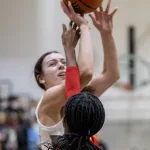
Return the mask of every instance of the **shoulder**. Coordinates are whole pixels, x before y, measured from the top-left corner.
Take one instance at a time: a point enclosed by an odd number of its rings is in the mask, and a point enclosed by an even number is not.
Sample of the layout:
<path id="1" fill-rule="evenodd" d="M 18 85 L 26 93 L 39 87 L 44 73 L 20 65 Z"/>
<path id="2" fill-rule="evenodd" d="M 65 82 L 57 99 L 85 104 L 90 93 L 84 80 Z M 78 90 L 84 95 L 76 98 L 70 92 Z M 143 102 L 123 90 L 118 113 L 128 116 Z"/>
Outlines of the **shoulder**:
<path id="1" fill-rule="evenodd" d="M 65 85 L 64 83 L 57 86 L 53 86 L 55 87 L 50 88 L 47 90 L 45 92 L 40 103 L 40 105 L 38 109 L 38 114 L 42 114 L 42 116 L 50 117 L 50 114 L 56 117 L 57 119 L 59 115 L 60 117 L 60 111 L 62 107 L 65 103 L 66 102 L 65 89 Z"/>
<path id="2" fill-rule="evenodd" d="M 45 91 L 44 95 L 43 96 L 42 103 L 46 103 L 46 106 L 48 101 L 50 107 L 51 104 L 51 106 L 55 105 L 59 105 L 66 99 L 65 94 L 65 83 L 62 83 L 62 84 L 52 87 Z"/>

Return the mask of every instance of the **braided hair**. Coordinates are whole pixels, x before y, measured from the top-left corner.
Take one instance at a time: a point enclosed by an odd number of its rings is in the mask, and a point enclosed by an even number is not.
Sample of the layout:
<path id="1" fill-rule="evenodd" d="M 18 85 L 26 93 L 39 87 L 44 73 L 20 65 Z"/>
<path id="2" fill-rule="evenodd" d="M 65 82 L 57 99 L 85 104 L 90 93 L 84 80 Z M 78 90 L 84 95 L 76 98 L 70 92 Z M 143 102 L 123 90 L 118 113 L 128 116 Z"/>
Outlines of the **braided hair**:
<path id="1" fill-rule="evenodd" d="M 92 136 L 98 132 L 102 127 L 104 123 L 105 117 L 105 112 L 103 106 L 101 102 L 97 97 L 92 94 L 88 92 L 82 92 L 80 93 L 75 95 L 71 97 L 67 103 L 66 102 L 65 109 L 64 120 L 67 124 L 69 128 L 69 133 L 64 134 L 64 135 L 59 137 L 53 146 L 55 150 L 99 150 L 99 148 L 94 145 L 89 139 Z"/>

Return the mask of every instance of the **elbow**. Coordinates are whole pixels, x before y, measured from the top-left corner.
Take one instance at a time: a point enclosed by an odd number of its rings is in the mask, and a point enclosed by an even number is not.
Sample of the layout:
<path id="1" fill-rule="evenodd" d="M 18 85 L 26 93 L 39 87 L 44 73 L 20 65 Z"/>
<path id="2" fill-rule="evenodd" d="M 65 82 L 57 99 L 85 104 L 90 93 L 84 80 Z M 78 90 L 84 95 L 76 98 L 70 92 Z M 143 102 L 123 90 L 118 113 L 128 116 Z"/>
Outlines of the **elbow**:
<path id="1" fill-rule="evenodd" d="M 119 80 L 120 78 L 120 71 L 117 71 L 116 75 L 116 79 Z"/>
<path id="2" fill-rule="evenodd" d="M 116 72 L 112 74 L 112 78 L 113 82 L 115 82 L 119 80 L 120 78 L 120 73 L 118 72 Z"/>
<path id="3" fill-rule="evenodd" d="M 91 80 L 93 76 L 93 72 L 91 71 L 87 71 L 83 73 L 82 72 L 82 76 L 88 80 L 90 81 Z"/>
<path id="4" fill-rule="evenodd" d="M 93 75 L 93 68 L 84 66 L 84 68 L 83 66 L 81 70 L 79 67 L 80 72 L 80 76 L 83 77 L 90 79 L 92 79 Z"/>
<path id="5" fill-rule="evenodd" d="M 114 76 L 116 81 L 120 79 L 120 72 L 118 71 L 114 73 Z"/>
<path id="6" fill-rule="evenodd" d="M 107 73 L 109 80 L 112 84 L 116 82 L 120 79 L 120 75 L 119 71 L 110 71 L 112 72 L 107 72 Z"/>
<path id="7" fill-rule="evenodd" d="M 85 79 L 83 80 L 86 81 L 87 85 L 92 79 L 93 75 L 93 71 L 89 70 L 91 71 L 87 70 L 80 73 L 80 75 L 81 79 Z"/>
<path id="8" fill-rule="evenodd" d="M 86 76 L 86 77 L 88 81 L 88 82 L 92 80 L 93 76 L 93 72 L 89 72 Z"/>
<path id="9" fill-rule="evenodd" d="M 117 80 L 121 79 L 120 78 L 120 72 L 117 77 Z"/>

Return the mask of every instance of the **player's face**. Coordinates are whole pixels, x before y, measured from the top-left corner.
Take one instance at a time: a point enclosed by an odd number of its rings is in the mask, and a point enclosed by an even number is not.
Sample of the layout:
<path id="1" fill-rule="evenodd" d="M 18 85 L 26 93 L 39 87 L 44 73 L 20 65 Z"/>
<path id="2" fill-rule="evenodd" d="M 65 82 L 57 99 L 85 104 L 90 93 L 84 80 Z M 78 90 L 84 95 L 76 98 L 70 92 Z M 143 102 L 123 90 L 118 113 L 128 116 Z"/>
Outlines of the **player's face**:
<path id="1" fill-rule="evenodd" d="M 65 79 L 66 65 L 66 61 L 62 55 L 58 53 L 53 53 L 51 54 L 46 56 L 43 61 L 42 66 L 43 70 L 42 81 L 44 85 L 46 88 L 46 89 L 51 87 L 54 86 L 61 84 Z"/>

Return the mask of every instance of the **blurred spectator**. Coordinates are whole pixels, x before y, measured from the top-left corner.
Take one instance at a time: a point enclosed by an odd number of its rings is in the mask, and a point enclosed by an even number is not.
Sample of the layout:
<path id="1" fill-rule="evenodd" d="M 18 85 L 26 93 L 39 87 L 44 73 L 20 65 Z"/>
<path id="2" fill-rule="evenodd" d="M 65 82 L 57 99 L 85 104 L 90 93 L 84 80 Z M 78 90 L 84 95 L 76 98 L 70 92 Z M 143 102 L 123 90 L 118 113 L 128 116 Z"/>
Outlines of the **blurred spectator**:
<path id="1" fill-rule="evenodd" d="M 8 141 L 6 145 L 7 149 L 8 150 L 18 150 L 17 138 L 16 131 L 13 129 L 9 128 Z"/>
<path id="2" fill-rule="evenodd" d="M 37 150 L 38 146 L 39 139 L 39 135 L 34 125 L 35 123 L 34 119 L 31 120 L 31 118 L 29 122 L 29 127 L 27 132 L 28 134 L 28 150 Z"/>
<path id="3" fill-rule="evenodd" d="M 21 124 L 18 130 L 17 129 L 17 134 L 18 148 L 20 150 L 27 150 L 27 146 L 28 148 L 27 143 L 28 145 L 27 140 L 27 129 L 23 124 L 21 127 Z"/>
<path id="4" fill-rule="evenodd" d="M 18 126 L 17 131 L 18 146 L 18 149 L 21 150 L 27 150 L 28 145 L 26 144 L 28 144 L 27 141 L 27 129 L 29 125 L 28 120 L 24 119 L 24 113 L 18 112 L 20 113 L 17 113 Z"/>
<path id="5" fill-rule="evenodd" d="M 5 100 L 1 99 L 1 95 L 0 98 L 0 150 L 38 150 L 38 145 L 39 139 L 37 123 L 35 117 L 35 109 L 38 101 L 24 97 L 21 97 L 17 95 L 11 95 Z"/>
<path id="6" fill-rule="evenodd" d="M 1 109 L 0 111 L 0 137 L 1 149 L 4 150 L 8 150 L 6 148 L 6 144 L 8 140 L 8 129 L 6 125 L 6 115 Z"/>
<path id="7" fill-rule="evenodd" d="M 0 138 L 1 146 L 2 150 L 17 150 L 17 145 L 16 136 L 16 132 L 12 129 L 7 126 L 7 114 L 2 110 L 0 110 Z"/>
<path id="8" fill-rule="evenodd" d="M 8 97 L 8 105 L 6 109 L 5 110 L 6 112 L 10 113 L 17 112 L 15 113 L 23 112 L 24 112 L 24 111 L 21 105 L 20 106 L 19 96 L 13 95 L 12 95 Z"/>
<path id="9" fill-rule="evenodd" d="M 2 109 L 2 91 L 0 87 L 0 109 Z"/>

